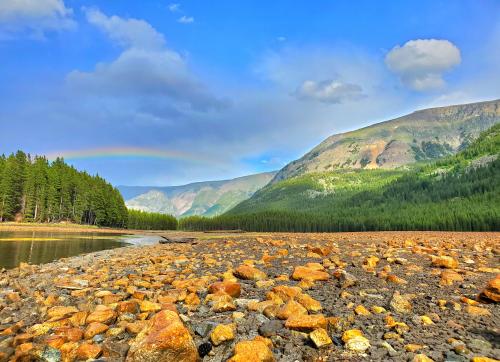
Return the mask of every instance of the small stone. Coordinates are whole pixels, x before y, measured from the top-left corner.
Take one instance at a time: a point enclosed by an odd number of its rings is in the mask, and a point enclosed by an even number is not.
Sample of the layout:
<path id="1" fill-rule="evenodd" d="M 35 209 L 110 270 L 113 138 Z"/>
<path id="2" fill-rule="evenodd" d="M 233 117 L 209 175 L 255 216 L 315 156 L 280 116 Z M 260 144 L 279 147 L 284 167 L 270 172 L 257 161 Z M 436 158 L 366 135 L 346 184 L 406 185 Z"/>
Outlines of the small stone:
<path id="1" fill-rule="evenodd" d="M 342 341 L 343 339 L 344 343 L 347 343 L 348 340 L 357 336 L 363 336 L 363 334 L 361 330 L 357 329 L 352 329 L 344 332 L 342 336 Z"/>
<path id="2" fill-rule="evenodd" d="M 476 356 L 471 359 L 471 362 L 500 362 L 499 360 L 482 356 Z"/>
<path id="3" fill-rule="evenodd" d="M 285 320 L 292 316 L 292 315 L 295 316 L 307 314 L 307 309 L 305 308 L 299 303 L 293 300 L 289 300 L 286 304 L 279 309 L 276 315 L 277 318 Z"/>
<path id="4" fill-rule="evenodd" d="M 241 292 L 241 287 L 240 283 L 233 282 L 229 281 L 224 281 L 220 282 L 217 282 L 210 285 L 208 289 L 209 293 L 213 294 L 220 293 L 220 292 L 225 293 L 231 296 L 232 297 L 237 298 L 240 296 Z"/>
<path id="5" fill-rule="evenodd" d="M 313 329 L 322 328 L 326 329 L 328 322 L 326 318 L 321 314 L 314 315 L 294 315 L 287 319 L 284 326 L 290 329 L 306 332 L 309 332 L 315 330 Z"/>
<path id="6" fill-rule="evenodd" d="M 413 353 L 423 348 L 424 348 L 424 346 L 419 344 L 409 344 L 405 345 L 405 350 Z"/>
<path id="7" fill-rule="evenodd" d="M 412 305 L 411 304 L 406 296 L 402 296 L 397 290 L 393 295 L 393 296 L 390 302 L 390 305 L 394 311 L 400 313 L 405 314 L 410 313 L 412 309 Z"/>
<path id="8" fill-rule="evenodd" d="M 95 310 L 94 312 L 90 313 L 86 319 L 86 323 L 98 322 L 106 324 L 110 324 L 113 323 L 116 318 L 116 314 L 112 309 L 108 308 L 104 308 L 104 309 Z"/>
<path id="9" fill-rule="evenodd" d="M 78 310 L 77 308 L 72 306 L 67 307 L 65 306 L 56 306 L 51 308 L 47 311 L 47 313 L 48 317 L 53 320 L 58 319 L 60 319 L 71 315 L 79 311 Z"/>
<path id="10" fill-rule="evenodd" d="M 468 305 L 467 305 L 465 309 L 468 314 L 475 316 L 490 316 L 491 314 L 489 310 L 485 308 L 476 306 Z"/>
<path id="11" fill-rule="evenodd" d="M 414 362 L 434 362 L 434 360 L 433 360 L 425 355 L 426 354 L 418 354 L 414 356 L 413 361 Z"/>
<path id="12" fill-rule="evenodd" d="M 94 359 L 98 358 L 101 355 L 102 351 L 101 347 L 94 344 L 84 343 L 80 345 L 76 351 L 76 355 L 78 358 L 83 360 Z"/>
<path id="13" fill-rule="evenodd" d="M 223 324 L 218 324 L 211 333 L 210 338 L 212 342 L 213 345 L 217 346 L 226 341 L 229 341 L 234 339 L 234 332 L 235 326 L 232 324 L 225 325 Z"/>
<path id="14" fill-rule="evenodd" d="M 263 272 L 258 269 L 257 268 L 246 265 L 242 265 L 238 267 L 238 268 L 234 270 L 233 274 L 239 278 L 241 279 L 248 280 L 262 280 L 267 278 L 267 275 Z"/>
<path id="15" fill-rule="evenodd" d="M 479 295 L 479 299 L 484 301 L 498 303 L 500 302 L 500 274 L 498 274 L 495 278 L 489 281 L 486 287 Z"/>
<path id="16" fill-rule="evenodd" d="M 458 261 L 455 259 L 449 256 L 436 256 L 432 257 L 432 265 L 438 267 L 452 269 L 456 269 L 458 266 Z"/>
<path id="17" fill-rule="evenodd" d="M 209 354 L 212 349 L 212 344 L 208 342 L 207 342 L 200 344 L 198 348 L 198 353 L 201 358 L 202 358 Z"/>
<path id="18" fill-rule="evenodd" d="M 101 334 L 105 332 L 109 329 L 109 326 L 105 324 L 98 322 L 93 322 L 88 325 L 88 326 L 85 331 L 84 335 L 85 339 L 90 339 L 94 337 L 96 335 Z"/>
<path id="19" fill-rule="evenodd" d="M 310 339 L 311 339 L 317 348 L 321 348 L 321 347 L 329 345 L 333 343 L 326 330 L 322 328 L 318 328 L 309 334 Z"/>
<path id="20" fill-rule="evenodd" d="M 202 337 L 204 337 L 208 336 L 213 329 L 214 329 L 217 324 L 214 322 L 203 322 L 197 324 L 193 326 L 193 329 L 195 333 Z"/>
<path id="21" fill-rule="evenodd" d="M 367 309 L 362 305 L 358 305 L 354 310 L 357 315 L 366 316 L 370 316 L 371 314 L 369 310 Z"/>
<path id="22" fill-rule="evenodd" d="M 369 347 L 370 349 L 370 343 L 368 339 L 363 336 L 355 336 L 348 340 L 345 345 L 346 349 L 356 352 L 360 353 L 365 352 Z"/>
<path id="23" fill-rule="evenodd" d="M 161 310 L 162 309 L 160 304 L 158 303 L 157 303 L 144 300 L 139 303 L 140 311 L 143 312 L 156 312 Z"/>
<path id="24" fill-rule="evenodd" d="M 371 309 L 373 313 L 378 314 L 386 313 L 387 311 L 386 309 L 380 306 L 372 306 Z"/>
<path id="25" fill-rule="evenodd" d="M 279 330 L 283 328 L 283 324 L 281 321 L 277 320 L 273 320 L 266 322 L 261 325 L 258 330 L 260 335 L 264 336 L 265 337 L 270 337 L 276 335 Z"/>
<path id="26" fill-rule="evenodd" d="M 305 279 L 313 281 L 325 281 L 329 279 L 329 274 L 323 271 L 316 270 L 303 266 L 296 266 L 292 275 L 292 279 L 297 280 L 301 280 Z"/>
<path id="27" fill-rule="evenodd" d="M 243 341 L 236 344 L 234 351 L 234 355 L 227 362 L 246 362 L 250 361 L 255 362 L 274 362 L 275 360 L 269 345 L 264 341 L 257 339 L 249 341 Z"/>

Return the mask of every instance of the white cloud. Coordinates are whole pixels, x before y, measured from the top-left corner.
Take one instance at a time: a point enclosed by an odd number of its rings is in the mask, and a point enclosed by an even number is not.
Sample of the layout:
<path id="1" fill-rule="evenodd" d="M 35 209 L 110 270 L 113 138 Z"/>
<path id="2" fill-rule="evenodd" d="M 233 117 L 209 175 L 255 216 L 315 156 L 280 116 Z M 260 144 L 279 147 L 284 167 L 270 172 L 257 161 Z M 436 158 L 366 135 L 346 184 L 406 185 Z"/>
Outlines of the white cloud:
<path id="1" fill-rule="evenodd" d="M 173 12 L 177 12 L 180 11 L 180 4 L 176 3 L 172 3 L 168 5 L 168 7 L 169 11 Z"/>
<path id="2" fill-rule="evenodd" d="M 169 115 L 191 110 L 200 111 L 217 110 L 227 106 L 227 102 L 219 99 L 210 93 L 205 85 L 192 74 L 185 60 L 179 53 L 166 47 L 164 37 L 145 21 L 134 19 L 125 19 L 115 16 L 107 16 L 98 10 L 86 10 L 87 20 L 100 29 L 125 50 L 111 63 L 99 63 L 92 72 L 73 71 L 67 77 L 67 82 L 71 89 L 91 97 L 99 97 L 103 99 L 122 100 L 128 99 L 134 102 L 141 102 L 140 108 L 146 109 L 145 104 L 161 104 L 162 112 L 168 111 Z"/>
<path id="3" fill-rule="evenodd" d="M 325 103 L 341 103 L 345 101 L 361 99 L 363 96 L 362 89 L 359 85 L 330 80 L 326 80 L 318 82 L 310 80 L 306 80 L 301 84 L 293 94 L 299 99 L 304 100 L 313 100 Z"/>
<path id="4" fill-rule="evenodd" d="M 0 38 L 10 38 L 20 34 L 26 35 L 37 38 L 43 38 L 46 32 L 57 31 L 74 28 L 76 25 L 72 18 L 73 13 L 72 9 L 66 7 L 63 0 L 0 0 Z"/>
<path id="5" fill-rule="evenodd" d="M 163 35 L 158 32 L 148 23 L 142 20 L 132 19 L 124 19 L 117 16 L 107 16 L 97 9 L 84 9 L 88 22 L 102 30 L 104 32 L 114 41 L 125 47 L 129 47 L 147 49 L 162 49 L 165 45 L 165 40 Z"/>
<path id="6" fill-rule="evenodd" d="M 442 88 L 446 84 L 443 78 L 443 74 L 451 69 L 455 66 L 461 63 L 461 58 L 460 51 L 454 44 L 447 40 L 425 39 L 410 40 L 402 46 L 396 46 L 386 55 L 385 62 L 389 69 L 398 75 L 403 83 L 410 88 L 417 91 L 424 91 Z"/>
<path id="7" fill-rule="evenodd" d="M 179 21 L 177 22 L 184 24 L 189 24 L 194 23 L 194 18 L 189 16 L 183 16 L 177 20 Z"/>

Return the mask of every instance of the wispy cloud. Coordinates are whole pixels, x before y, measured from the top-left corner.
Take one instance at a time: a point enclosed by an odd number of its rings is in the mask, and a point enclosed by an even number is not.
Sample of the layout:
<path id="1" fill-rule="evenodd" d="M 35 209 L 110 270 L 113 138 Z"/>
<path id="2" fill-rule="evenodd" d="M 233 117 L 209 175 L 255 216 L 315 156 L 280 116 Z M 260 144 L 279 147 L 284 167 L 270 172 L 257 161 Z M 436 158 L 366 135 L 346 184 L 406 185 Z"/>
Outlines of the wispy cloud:
<path id="1" fill-rule="evenodd" d="M 351 100 L 358 100 L 363 97 L 362 88 L 361 86 L 354 84 L 331 80 L 318 81 L 306 80 L 301 84 L 293 94 L 296 97 L 301 100 L 313 100 L 325 103 L 329 103 L 333 104 L 340 103 Z"/>
<path id="2" fill-rule="evenodd" d="M 168 7 L 169 11 L 173 12 L 177 12 L 180 11 L 180 4 L 176 3 L 172 3 L 168 5 Z"/>
<path id="3" fill-rule="evenodd" d="M 183 16 L 178 19 L 179 24 L 180 23 L 185 24 L 189 24 L 194 23 L 194 18 L 190 16 Z"/>

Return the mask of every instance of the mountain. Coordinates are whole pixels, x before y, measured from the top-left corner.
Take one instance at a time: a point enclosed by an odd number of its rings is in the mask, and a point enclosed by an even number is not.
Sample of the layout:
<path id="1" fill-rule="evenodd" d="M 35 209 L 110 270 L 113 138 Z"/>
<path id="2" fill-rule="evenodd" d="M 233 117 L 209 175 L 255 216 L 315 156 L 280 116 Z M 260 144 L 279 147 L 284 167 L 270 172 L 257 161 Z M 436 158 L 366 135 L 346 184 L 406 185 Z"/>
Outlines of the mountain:
<path id="1" fill-rule="evenodd" d="M 455 155 L 446 157 L 434 162 L 419 163 L 398 169 L 363 169 L 343 168 L 326 172 L 305 174 L 268 185 L 223 215 L 213 218 L 188 218 L 181 221 L 181 228 L 194 230 L 221 229 L 242 229 L 252 231 L 356 231 L 379 230 L 454 230 L 461 231 L 472 230 L 483 231 L 500 229 L 500 124 L 496 124 Z"/>
<path id="2" fill-rule="evenodd" d="M 236 205 L 250 197 L 258 190 L 264 186 L 275 176 L 276 172 L 267 172 L 228 180 L 201 182 L 178 186 L 159 187 L 137 186 L 117 186 L 126 201 L 127 207 L 131 209 L 169 214 L 176 216 L 186 216 L 197 215 L 210 216 L 222 214 Z"/>
<path id="3" fill-rule="evenodd" d="M 500 100 L 427 109 L 418 111 L 402 117 L 376 124 L 357 130 L 331 136 L 301 158 L 290 163 L 277 173 L 272 183 L 313 172 L 321 172 L 342 169 L 392 169 L 419 161 L 432 160 L 454 154 L 463 149 L 483 131 L 500 121 Z"/>

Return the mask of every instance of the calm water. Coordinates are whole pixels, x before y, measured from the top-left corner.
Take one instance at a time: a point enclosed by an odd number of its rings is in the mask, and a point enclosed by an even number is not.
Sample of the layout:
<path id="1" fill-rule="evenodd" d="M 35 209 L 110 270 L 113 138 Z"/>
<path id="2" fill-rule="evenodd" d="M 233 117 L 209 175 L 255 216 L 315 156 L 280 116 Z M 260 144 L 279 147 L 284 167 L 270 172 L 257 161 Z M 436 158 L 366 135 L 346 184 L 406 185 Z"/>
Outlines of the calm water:
<path id="1" fill-rule="evenodd" d="M 120 247 L 132 244 L 141 244 L 142 242 L 140 237 L 129 238 L 131 236 L 96 233 L 68 233 L 46 232 L 0 232 L 0 268 L 12 268 L 17 266 L 22 262 L 26 262 L 32 264 L 40 264 L 50 262 L 60 258 L 68 257 L 91 252 Z M 144 243 L 153 242 L 146 238 Z"/>

